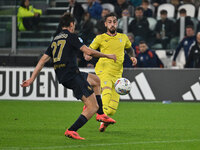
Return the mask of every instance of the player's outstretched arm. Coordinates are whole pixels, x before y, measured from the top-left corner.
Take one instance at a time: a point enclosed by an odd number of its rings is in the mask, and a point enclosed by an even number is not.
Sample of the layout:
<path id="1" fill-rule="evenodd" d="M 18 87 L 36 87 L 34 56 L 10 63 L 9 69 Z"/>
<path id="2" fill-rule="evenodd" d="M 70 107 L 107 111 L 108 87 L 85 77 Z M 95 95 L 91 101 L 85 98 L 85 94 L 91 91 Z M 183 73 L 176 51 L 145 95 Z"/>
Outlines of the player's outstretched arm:
<path id="1" fill-rule="evenodd" d="M 116 63 L 116 55 L 114 54 L 104 54 L 95 50 L 94 50 L 90 48 L 85 45 L 83 45 L 80 49 L 82 52 L 83 50 L 84 55 L 88 55 L 94 57 L 105 57 L 109 59 L 113 59 Z"/>
<path id="2" fill-rule="evenodd" d="M 38 75 L 41 70 L 46 62 L 49 61 L 50 57 L 48 55 L 44 54 L 39 61 L 34 70 L 34 71 L 31 76 L 30 79 L 23 81 L 23 83 L 21 85 L 22 87 L 26 87 L 30 86 Z"/>

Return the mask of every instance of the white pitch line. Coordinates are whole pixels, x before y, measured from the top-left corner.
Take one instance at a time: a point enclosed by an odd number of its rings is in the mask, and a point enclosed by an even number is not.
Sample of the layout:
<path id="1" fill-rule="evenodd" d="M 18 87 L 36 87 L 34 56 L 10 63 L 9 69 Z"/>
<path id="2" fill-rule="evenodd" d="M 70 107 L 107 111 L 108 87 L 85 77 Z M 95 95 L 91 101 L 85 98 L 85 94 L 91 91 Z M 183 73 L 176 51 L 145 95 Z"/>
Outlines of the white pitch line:
<path id="1" fill-rule="evenodd" d="M 124 145 L 130 145 L 147 144 L 151 144 L 168 143 L 180 143 L 195 142 L 200 141 L 200 139 L 192 139 L 190 140 L 182 140 L 166 141 L 152 141 L 136 142 L 121 143 L 117 143 L 103 144 L 94 144 L 80 145 L 64 146 L 56 146 L 40 147 L 10 147 L 0 148 L 0 150 L 37 150 L 41 149 L 42 150 L 47 149 L 45 150 L 54 149 L 73 148 L 79 148 L 83 147 L 85 148 L 90 147 L 103 146 L 107 146 Z"/>

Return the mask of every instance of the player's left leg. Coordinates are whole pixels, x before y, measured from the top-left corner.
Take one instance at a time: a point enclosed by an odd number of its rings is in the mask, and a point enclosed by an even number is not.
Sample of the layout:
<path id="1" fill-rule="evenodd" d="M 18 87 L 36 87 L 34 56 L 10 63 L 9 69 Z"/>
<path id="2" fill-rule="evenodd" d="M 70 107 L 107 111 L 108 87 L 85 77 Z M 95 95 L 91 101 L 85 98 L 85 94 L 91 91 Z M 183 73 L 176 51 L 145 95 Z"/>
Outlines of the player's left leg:
<path id="1" fill-rule="evenodd" d="M 107 111 L 108 115 L 114 115 L 115 114 L 118 107 L 119 101 L 119 96 L 120 98 L 119 93 L 118 95 L 113 87 L 112 92 L 112 96 L 110 101 L 108 105 L 108 110 Z M 108 126 L 110 124 L 105 123 L 101 123 L 99 130 L 100 132 L 104 132 Z"/>
<path id="2" fill-rule="evenodd" d="M 120 95 L 116 92 L 114 86 L 112 89 L 112 97 L 109 103 L 108 108 L 108 114 L 110 115 L 114 115 L 115 114 L 119 104 L 119 101 Z"/>
<path id="3" fill-rule="evenodd" d="M 76 77 L 71 80 L 67 82 L 62 83 L 64 87 L 68 88 L 73 90 L 74 95 L 77 99 L 81 99 L 87 107 L 87 109 L 82 112 L 79 117 L 70 128 L 66 130 L 65 135 L 66 136 L 74 139 L 78 139 L 81 140 L 85 138 L 80 137 L 76 130 L 80 129 L 84 124 L 86 124 L 89 119 L 95 114 L 99 107 L 97 103 L 95 94 L 92 88 L 88 82 L 83 78 L 81 74 L 78 74 Z"/>

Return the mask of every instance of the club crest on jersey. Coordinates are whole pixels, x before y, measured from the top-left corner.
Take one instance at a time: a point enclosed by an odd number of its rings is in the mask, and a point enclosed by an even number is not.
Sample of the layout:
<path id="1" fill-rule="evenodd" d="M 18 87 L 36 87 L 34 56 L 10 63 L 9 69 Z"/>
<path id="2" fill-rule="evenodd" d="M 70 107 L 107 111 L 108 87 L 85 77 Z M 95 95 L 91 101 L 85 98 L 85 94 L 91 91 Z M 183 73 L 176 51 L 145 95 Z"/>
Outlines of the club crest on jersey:
<path id="1" fill-rule="evenodd" d="M 120 42 L 122 42 L 122 40 L 123 39 L 119 38 Z"/>
<path id="2" fill-rule="evenodd" d="M 104 81 L 104 84 L 107 84 L 107 81 Z"/>

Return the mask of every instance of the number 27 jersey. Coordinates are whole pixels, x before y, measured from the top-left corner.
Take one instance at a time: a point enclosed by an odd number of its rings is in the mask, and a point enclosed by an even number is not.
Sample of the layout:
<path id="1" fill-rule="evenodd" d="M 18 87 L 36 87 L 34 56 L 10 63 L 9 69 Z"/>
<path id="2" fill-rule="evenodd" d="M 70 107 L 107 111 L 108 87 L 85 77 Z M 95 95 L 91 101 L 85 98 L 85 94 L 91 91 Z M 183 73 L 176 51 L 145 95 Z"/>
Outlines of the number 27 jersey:
<path id="1" fill-rule="evenodd" d="M 48 48 L 45 53 L 51 57 L 53 61 L 53 66 L 58 79 L 59 83 L 62 83 L 67 81 L 71 79 L 76 76 L 77 73 L 79 73 L 79 71 L 77 63 L 77 55 L 80 49 L 83 45 L 78 38 L 79 37 L 75 34 L 71 33 L 67 30 L 63 30 L 58 34 L 56 35 Z"/>

